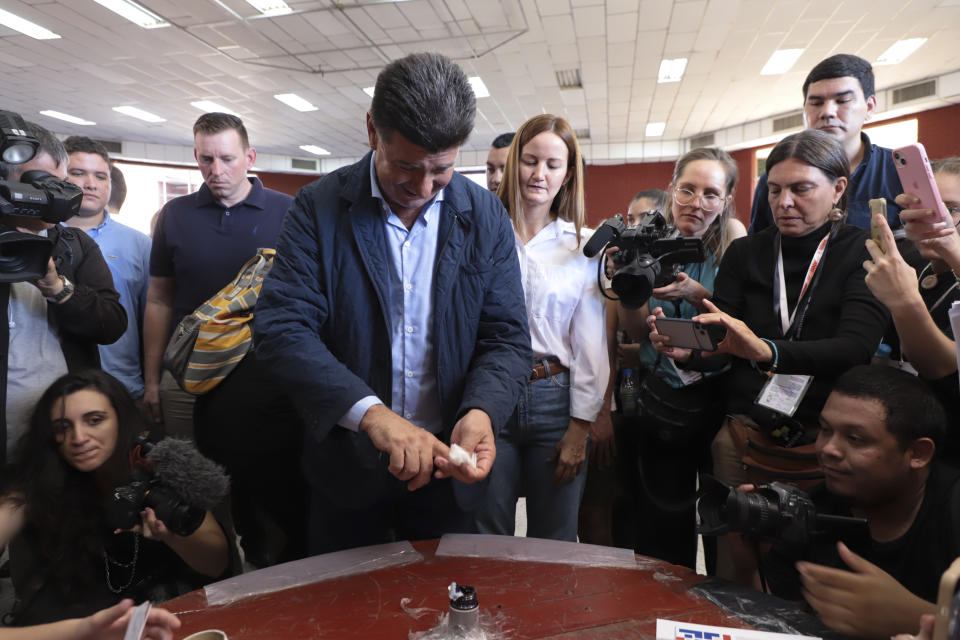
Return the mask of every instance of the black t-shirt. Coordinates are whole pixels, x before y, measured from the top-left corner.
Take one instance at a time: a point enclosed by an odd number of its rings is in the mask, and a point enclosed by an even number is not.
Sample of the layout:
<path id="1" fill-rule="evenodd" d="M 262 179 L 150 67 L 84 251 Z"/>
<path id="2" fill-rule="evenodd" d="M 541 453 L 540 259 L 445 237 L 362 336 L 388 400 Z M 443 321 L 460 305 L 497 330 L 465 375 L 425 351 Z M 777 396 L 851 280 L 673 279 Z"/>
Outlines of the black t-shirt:
<path id="1" fill-rule="evenodd" d="M 817 564 L 844 569 L 848 568 L 839 556 L 836 547 L 837 540 L 843 541 L 851 550 L 891 575 L 912 593 L 928 601 L 936 601 L 940 578 L 943 572 L 960 553 L 960 471 L 936 462 L 927 481 L 923 502 L 910 529 L 897 540 L 882 543 L 874 541 L 867 535 L 845 533 L 841 535 L 827 534 L 817 537 L 799 557 L 778 544 L 763 558 L 762 567 L 771 592 L 786 599 L 797 600 L 801 598 L 799 577 L 794 567 L 796 560 L 804 560 Z M 823 484 L 811 491 L 811 498 L 816 506 L 817 512 L 848 516 L 852 513 L 845 501 L 829 493 Z"/>

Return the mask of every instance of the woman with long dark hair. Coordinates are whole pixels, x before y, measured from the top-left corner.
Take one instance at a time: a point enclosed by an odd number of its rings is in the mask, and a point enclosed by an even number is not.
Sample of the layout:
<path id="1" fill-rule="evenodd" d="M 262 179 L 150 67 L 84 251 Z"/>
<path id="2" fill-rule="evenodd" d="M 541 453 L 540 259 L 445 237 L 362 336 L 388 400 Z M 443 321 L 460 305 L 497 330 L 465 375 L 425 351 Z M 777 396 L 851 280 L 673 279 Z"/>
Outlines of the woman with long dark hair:
<path id="1" fill-rule="evenodd" d="M 132 397 L 115 378 L 97 369 L 63 375 L 44 392 L 36 407 L 0 504 L 0 543 L 10 542 L 10 566 L 17 599 L 12 619 L 18 626 L 89 614 L 126 597 L 162 601 L 229 574 L 237 565 L 228 513 L 218 518 L 206 510 L 196 529 L 187 535 L 175 534 L 150 507 L 139 509 L 139 522 L 125 531 L 110 528 L 107 515 L 116 488 L 130 483 L 132 467 L 137 456 L 139 437 L 146 432 L 146 424 Z"/>
<path id="2" fill-rule="evenodd" d="M 729 364 L 731 370 L 723 375 L 726 419 L 712 445 L 714 474 L 732 484 L 781 480 L 811 483 L 823 478 L 812 447 L 819 429 L 818 417 L 835 379 L 850 367 L 870 361 L 890 318 L 865 284 L 866 232 L 841 221 L 850 169 L 847 157 L 837 141 L 820 131 L 808 130 L 789 136 L 776 145 L 767 159 L 769 199 L 776 226 L 731 243 L 717 274 L 713 298 L 704 303 L 707 313 L 696 316 L 693 322 L 723 326 L 727 332 L 715 355 L 705 356 L 669 346 L 669 339 L 656 332 L 656 315 L 650 317 L 652 341 L 660 351 L 691 369 L 717 368 Z M 733 568 L 719 546 L 718 573 L 733 578 Z"/>

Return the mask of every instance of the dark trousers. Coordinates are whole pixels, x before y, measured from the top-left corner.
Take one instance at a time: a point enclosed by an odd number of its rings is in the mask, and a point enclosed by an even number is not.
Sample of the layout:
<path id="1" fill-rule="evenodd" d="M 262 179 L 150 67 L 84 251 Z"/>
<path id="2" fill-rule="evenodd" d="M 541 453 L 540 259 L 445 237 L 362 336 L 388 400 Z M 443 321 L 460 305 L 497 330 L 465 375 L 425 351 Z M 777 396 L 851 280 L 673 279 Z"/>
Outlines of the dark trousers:
<path id="1" fill-rule="evenodd" d="M 312 555 L 403 540 L 417 540 L 438 538 L 447 533 L 473 533 L 473 513 L 461 509 L 456 503 L 451 479 L 432 479 L 427 486 L 412 492 L 407 490 L 404 483 L 394 483 L 389 493 L 371 507 L 362 509 L 349 509 L 336 506 L 319 491 L 313 489 L 310 494 L 309 539 L 309 551 Z M 346 479 L 344 491 L 349 490 Z"/>
<path id="2" fill-rule="evenodd" d="M 224 466 L 231 479 L 231 505 L 235 527 L 247 560 L 258 568 L 306 557 L 307 485 L 299 464 L 302 448 L 304 427 L 291 402 L 258 365 L 252 351 L 219 386 L 198 398 L 195 407 L 195 437 L 198 448 L 204 455 Z"/>

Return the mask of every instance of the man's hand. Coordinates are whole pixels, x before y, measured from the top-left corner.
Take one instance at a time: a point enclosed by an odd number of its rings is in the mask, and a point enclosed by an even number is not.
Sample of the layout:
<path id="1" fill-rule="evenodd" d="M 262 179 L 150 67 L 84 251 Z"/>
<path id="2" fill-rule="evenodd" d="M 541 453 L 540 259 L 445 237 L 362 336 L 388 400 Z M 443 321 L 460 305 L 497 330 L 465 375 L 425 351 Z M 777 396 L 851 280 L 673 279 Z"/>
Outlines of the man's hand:
<path id="1" fill-rule="evenodd" d="M 613 465 L 616 448 L 614 434 L 609 405 L 605 405 L 601 410 L 596 420 L 590 426 L 589 430 L 591 453 L 591 463 L 596 469 L 603 470 Z"/>
<path id="2" fill-rule="evenodd" d="M 490 419 L 487 413 L 479 409 L 470 409 L 455 425 L 451 435 L 451 445 L 456 444 L 463 448 L 468 455 L 477 454 L 477 465 L 475 470 L 468 464 L 454 465 L 449 459 L 449 452 L 438 455 L 433 461 L 437 469 L 435 477 L 440 478 L 451 477 L 468 484 L 480 481 L 487 477 L 492 468 L 496 455 L 495 438 Z"/>
<path id="3" fill-rule="evenodd" d="M 935 612 L 936 605 L 925 601 L 911 593 L 889 574 L 851 551 L 841 542 L 837 546 L 841 558 L 851 570 L 836 569 L 806 562 L 797 563 L 805 599 L 829 627 L 845 635 L 867 638 L 888 638 L 895 633 L 908 633 L 914 630 L 922 614 Z"/>
<path id="4" fill-rule="evenodd" d="M 155 423 L 161 423 L 163 418 L 161 408 L 159 384 L 152 382 L 149 383 L 145 382 L 144 393 L 142 401 L 144 407 Z"/>
<path id="5" fill-rule="evenodd" d="M 589 434 L 589 425 L 586 421 L 575 418 L 571 418 L 569 426 L 561 440 L 557 444 L 555 449 L 548 462 L 556 461 L 556 468 L 553 481 L 558 485 L 568 483 L 581 473 L 586 457 L 586 447 Z"/>
<path id="6" fill-rule="evenodd" d="M 916 635 L 908 634 L 898 634 L 893 636 L 891 640 L 932 640 L 936 620 L 936 616 L 931 614 L 926 614 L 921 617 L 920 624 L 920 629 Z"/>
<path id="7" fill-rule="evenodd" d="M 402 481 L 409 481 L 407 487 L 411 491 L 421 488 L 429 482 L 434 466 L 434 457 L 438 456 L 449 460 L 449 447 L 440 441 L 432 434 L 424 429 L 412 424 L 383 405 L 375 405 L 368 408 L 358 428 L 367 434 L 376 448 L 390 456 L 389 469 L 390 473 Z M 474 449 L 463 446 L 469 454 Z"/>

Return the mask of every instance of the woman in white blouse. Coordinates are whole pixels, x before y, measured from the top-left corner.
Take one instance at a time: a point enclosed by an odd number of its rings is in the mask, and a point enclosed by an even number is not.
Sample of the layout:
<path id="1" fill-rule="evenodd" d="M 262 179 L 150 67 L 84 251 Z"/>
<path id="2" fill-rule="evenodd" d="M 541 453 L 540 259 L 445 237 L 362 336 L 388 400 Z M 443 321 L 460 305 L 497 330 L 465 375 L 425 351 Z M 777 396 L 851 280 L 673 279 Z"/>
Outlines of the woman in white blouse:
<path id="1" fill-rule="evenodd" d="M 519 495 L 526 495 L 528 536 L 576 541 L 578 507 L 585 483 L 589 425 L 598 417 L 609 372 L 605 337 L 603 301 L 597 285 L 597 262 L 583 257 L 582 246 L 585 241 L 582 162 L 576 137 L 566 120 L 552 115 L 538 115 L 520 126 L 508 151 L 504 175 L 498 194 L 513 222 L 528 315 L 534 359 L 530 381 L 511 418 L 496 438 L 497 455 L 485 501 L 476 517 L 479 532 L 506 535 L 514 533 L 516 501 Z"/>

